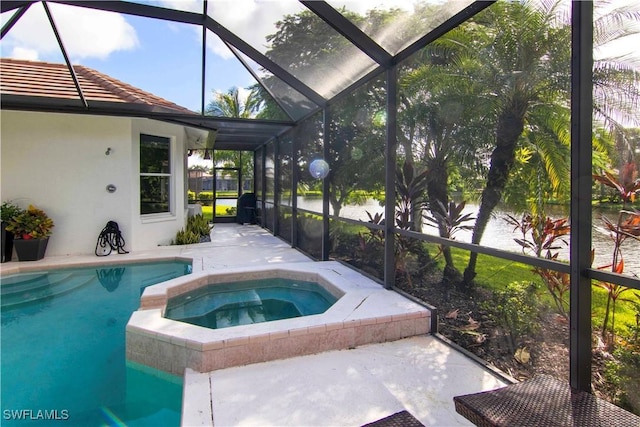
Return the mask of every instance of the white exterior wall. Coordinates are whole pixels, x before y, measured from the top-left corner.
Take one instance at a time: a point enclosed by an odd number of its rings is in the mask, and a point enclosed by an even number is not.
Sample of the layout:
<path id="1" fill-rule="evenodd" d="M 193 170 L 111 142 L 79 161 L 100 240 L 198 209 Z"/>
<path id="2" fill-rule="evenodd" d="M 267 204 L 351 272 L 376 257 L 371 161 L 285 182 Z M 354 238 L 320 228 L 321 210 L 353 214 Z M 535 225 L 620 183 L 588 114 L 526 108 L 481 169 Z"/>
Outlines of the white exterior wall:
<path id="1" fill-rule="evenodd" d="M 126 249 L 132 251 L 141 250 L 169 243 L 179 229 L 184 226 L 185 215 L 184 196 L 184 127 L 147 120 L 115 117 L 14 111 L 3 110 L 1 114 L 1 159 L 0 184 L 2 201 L 12 200 L 23 207 L 33 204 L 48 213 L 56 224 L 47 249 L 47 256 L 62 255 L 93 254 L 99 233 L 109 220 L 117 221 L 126 241 Z M 141 218 L 139 212 L 139 132 L 171 138 L 174 174 L 173 191 L 173 213 L 151 222 Z M 111 194 L 105 189 L 111 183 L 118 189 Z M 111 148 L 110 154 L 106 155 L 107 148 Z"/>
<path id="2" fill-rule="evenodd" d="M 133 196 L 131 201 L 132 209 L 132 231 L 134 248 L 146 249 L 161 245 L 167 245 L 175 238 L 177 231 L 185 225 L 187 207 L 185 203 L 185 189 L 186 161 L 185 136 L 184 127 L 145 119 L 132 119 L 132 125 L 131 136 L 133 149 L 131 155 L 132 167 L 135 171 L 135 176 L 131 183 L 131 189 Z M 173 172 L 171 214 L 140 215 L 140 203 L 139 194 L 140 190 L 139 169 L 139 143 L 140 133 L 170 138 L 171 144 L 171 157 Z"/>

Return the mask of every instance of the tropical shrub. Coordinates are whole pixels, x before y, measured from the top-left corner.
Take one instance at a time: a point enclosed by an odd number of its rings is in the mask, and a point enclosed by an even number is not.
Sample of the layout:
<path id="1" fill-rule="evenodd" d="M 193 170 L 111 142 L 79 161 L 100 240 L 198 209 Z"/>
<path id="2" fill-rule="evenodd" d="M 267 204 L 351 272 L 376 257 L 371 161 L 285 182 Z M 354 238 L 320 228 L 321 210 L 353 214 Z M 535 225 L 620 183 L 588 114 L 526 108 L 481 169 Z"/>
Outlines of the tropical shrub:
<path id="1" fill-rule="evenodd" d="M 186 231 L 190 231 L 199 236 L 209 236 L 211 230 L 211 226 L 209 224 L 208 220 L 201 214 L 197 215 L 191 216 L 187 219 Z"/>
<path id="2" fill-rule="evenodd" d="M 506 288 L 502 290 L 495 291 L 493 299 L 484 303 L 482 307 L 489 312 L 492 319 L 501 329 L 505 331 L 505 339 L 510 352 L 514 354 L 519 346 L 523 345 L 526 338 L 536 332 L 538 328 L 539 311 L 540 309 L 536 293 L 537 290 L 534 282 L 521 281 L 523 282 L 511 282 Z"/>
<path id="3" fill-rule="evenodd" d="M 612 258 L 611 264 L 599 267 L 599 269 L 608 270 L 614 273 L 624 274 L 624 261 L 621 249 L 622 245 L 627 238 L 631 238 L 640 241 L 640 211 L 627 209 L 629 203 L 633 203 L 640 192 L 640 179 L 637 178 L 638 172 L 634 163 L 630 162 L 623 167 L 618 178 L 607 172 L 600 175 L 593 175 L 594 180 L 616 191 L 623 204 L 623 208 L 619 212 L 617 220 L 613 221 L 603 215 L 601 219 L 613 243 Z M 602 336 L 606 343 L 612 346 L 615 342 L 615 324 L 616 302 L 623 299 L 621 295 L 628 292 L 630 288 L 604 281 L 597 281 L 597 285 L 601 287 L 607 291 L 607 304 L 602 329 Z"/>
<path id="4" fill-rule="evenodd" d="M 17 238 L 34 238 L 38 239 L 47 237 L 51 235 L 54 224 L 53 220 L 42 210 L 30 205 L 27 210 L 20 212 L 9 221 L 9 224 L 6 229 L 14 233 Z"/>
<path id="5" fill-rule="evenodd" d="M 200 242 L 200 236 L 192 231 L 182 229 L 177 232 L 175 241 L 171 243 L 177 245 L 194 244 Z"/>
<path id="6" fill-rule="evenodd" d="M 171 244 L 179 245 L 199 243 L 203 241 L 208 241 L 211 229 L 211 226 L 206 218 L 201 214 L 188 217 L 186 227 L 178 231 L 175 239 Z"/>
<path id="7" fill-rule="evenodd" d="M 513 239 L 522 247 L 523 253 L 527 251 L 533 252 L 538 257 L 543 257 L 549 260 L 558 260 L 559 250 L 564 246 L 568 246 L 567 237 L 570 231 L 567 218 L 553 219 L 549 217 L 536 216 L 525 213 L 520 221 L 511 215 L 507 215 L 506 221 L 514 226 L 514 230 L 520 230 L 522 237 Z M 557 312 L 569 320 L 569 306 L 570 274 L 538 267 L 534 267 L 532 271 L 542 279 L 553 300 Z"/>
<path id="8" fill-rule="evenodd" d="M 23 212 L 23 209 L 18 206 L 10 201 L 7 201 L 2 203 L 0 207 L 0 219 L 5 222 L 9 222 L 9 221 Z"/>

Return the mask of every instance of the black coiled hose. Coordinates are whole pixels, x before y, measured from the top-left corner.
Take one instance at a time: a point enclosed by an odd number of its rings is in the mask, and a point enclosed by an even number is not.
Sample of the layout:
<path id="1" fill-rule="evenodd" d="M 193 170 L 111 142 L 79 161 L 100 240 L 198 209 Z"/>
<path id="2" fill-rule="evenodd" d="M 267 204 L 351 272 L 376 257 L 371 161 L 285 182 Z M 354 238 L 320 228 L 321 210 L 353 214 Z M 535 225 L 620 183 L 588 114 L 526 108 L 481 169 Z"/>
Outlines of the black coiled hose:
<path id="1" fill-rule="evenodd" d="M 106 226 L 100 233 L 97 242 L 95 252 L 96 256 L 106 256 L 116 249 L 118 254 L 125 254 L 129 252 L 124 249 L 125 242 L 118 225 L 115 221 L 108 221 Z"/>

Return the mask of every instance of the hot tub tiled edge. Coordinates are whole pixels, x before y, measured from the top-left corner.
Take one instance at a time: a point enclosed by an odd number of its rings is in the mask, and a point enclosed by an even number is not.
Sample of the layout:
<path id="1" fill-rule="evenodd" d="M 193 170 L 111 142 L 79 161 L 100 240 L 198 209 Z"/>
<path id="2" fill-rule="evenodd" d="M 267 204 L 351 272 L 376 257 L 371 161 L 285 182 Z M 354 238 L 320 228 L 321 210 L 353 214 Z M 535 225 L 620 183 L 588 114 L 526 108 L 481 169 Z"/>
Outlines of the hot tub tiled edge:
<path id="1" fill-rule="evenodd" d="M 274 268 L 229 269 L 191 274 L 190 280 L 177 279 L 147 288 L 141 300 L 141 309 L 132 314 L 126 330 L 127 359 L 179 375 L 187 368 L 200 372 L 207 372 L 223 368 L 355 347 L 366 344 L 397 340 L 402 338 L 429 333 L 430 311 L 392 291 L 387 290 L 364 276 L 353 275 L 351 269 L 334 262 L 312 262 Z M 251 278 L 280 276 L 321 282 L 344 294 L 343 299 L 323 314 L 259 324 L 214 330 L 164 318 L 162 314 L 169 297 L 182 293 L 213 280 L 222 282 L 238 279 L 240 273 L 243 281 Z"/>

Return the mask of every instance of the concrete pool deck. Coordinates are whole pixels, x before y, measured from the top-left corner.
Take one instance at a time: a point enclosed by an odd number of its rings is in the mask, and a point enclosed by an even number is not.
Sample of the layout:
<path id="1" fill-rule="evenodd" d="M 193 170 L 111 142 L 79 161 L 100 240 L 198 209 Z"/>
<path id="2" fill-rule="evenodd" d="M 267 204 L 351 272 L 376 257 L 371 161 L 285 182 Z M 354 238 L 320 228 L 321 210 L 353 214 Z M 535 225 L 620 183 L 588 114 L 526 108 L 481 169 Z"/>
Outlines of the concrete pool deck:
<path id="1" fill-rule="evenodd" d="M 472 425 L 454 411 L 453 396 L 498 388 L 506 384 L 461 353 L 432 336 L 425 335 L 379 344 L 371 344 L 356 348 L 219 370 L 209 373 L 186 372 L 182 424 L 186 426 L 356 426 L 361 426 L 405 410 L 426 426 L 451 426 Z"/>
<path id="2" fill-rule="evenodd" d="M 200 373 L 187 369 L 184 380 L 182 426 L 360 426 L 406 409 L 426 426 L 472 425 L 455 412 L 453 396 L 498 388 L 506 383 L 476 362 L 434 336 L 422 335 L 386 343 L 362 345 L 350 350 L 339 350 Z M 115 254 L 102 258 L 93 256 L 47 257 L 40 261 L 24 263 L 11 262 L 0 265 L 1 274 L 9 274 L 54 266 L 75 266 L 88 263 L 103 263 L 140 262 L 154 259 L 193 258 L 193 272 L 231 270 L 246 266 L 280 265 L 311 262 L 309 258 L 259 227 L 217 223 L 212 232 L 212 242 L 195 245 L 159 247 L 155 249 L 120 255 Z"/>

